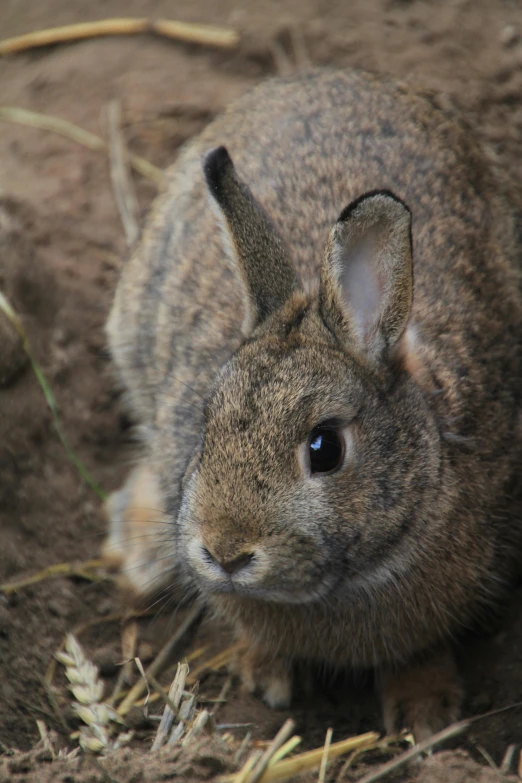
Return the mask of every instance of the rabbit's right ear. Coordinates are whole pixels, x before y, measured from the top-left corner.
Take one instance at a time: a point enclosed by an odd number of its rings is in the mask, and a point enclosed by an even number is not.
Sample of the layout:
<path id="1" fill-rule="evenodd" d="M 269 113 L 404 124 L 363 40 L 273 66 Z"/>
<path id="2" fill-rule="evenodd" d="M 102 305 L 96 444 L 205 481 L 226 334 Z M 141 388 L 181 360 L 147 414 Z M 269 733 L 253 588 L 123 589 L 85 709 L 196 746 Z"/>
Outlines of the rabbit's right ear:
<path id="1" fill-rule="evenodd" d="M 209 151 L 204 160 L 203 169 L 208 188 L 220 208 L 233 249 L 236 263 L 247 293 L 247 322 L 243 329 L 249 332 L 283 304 L 297 286 L 296 275 L 283 244 L 268 216 L 256 200 L 247 185 L 238 177 L 231 159 L 225 147 L 219 147 Z"/>
<path id="2" fill-rule="evenodd" d="M 365 195 L 350 204 L 341 214 L 330 235 L 322 268 L 320 291 L 320 309 L 324 322 L 340 341 L 364 356 L 372 363 L 380 361 L 397 343 L 404 331 L 411 311 L 413 285 L 411 227 L 411 212 L 403 202 L 388 191 L 376 191 Z"/>

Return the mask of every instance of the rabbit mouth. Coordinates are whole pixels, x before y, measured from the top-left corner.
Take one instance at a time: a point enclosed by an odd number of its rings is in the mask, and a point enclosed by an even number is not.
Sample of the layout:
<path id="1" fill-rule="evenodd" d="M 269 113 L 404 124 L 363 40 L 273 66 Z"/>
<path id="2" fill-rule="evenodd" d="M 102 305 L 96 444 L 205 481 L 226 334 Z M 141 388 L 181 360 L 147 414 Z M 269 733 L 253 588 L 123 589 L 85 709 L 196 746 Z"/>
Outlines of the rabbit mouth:
<path id="1" fill-rule="evenodd" d="M 332 592 L 332 586 L 325 583 L 302 586 L 298 589 L 289 586 L 287 590 L 282 586 L 248 586 L 235 584 L 232 580 L 228 583 L 212 584 L 198 582 L 203 592 L 210 596 L 215 595 L 234 595 L 239 598 L 268 603 L 291 605 L 300 605 L 323 601 Z"/>
<path id="2" fill-rule="evenodd" d="M 260 548 L 227 562 L 218 562 L 197 538 L 189 542 L 186 550 L 187 558 L 186 563 L 189 567 L 192 577 L 203 594 L 234 594 L 241 597 L 273 603 L 294 604 L 309 603 L 322 600 L 334 590 L 338 578 L 332 570 L 325 569 L 322 563 L 310 567 L 308 573 L 304 574 L 295 569 L 294 565 L 289 564 L 274 566 L 266 553 Z"/>

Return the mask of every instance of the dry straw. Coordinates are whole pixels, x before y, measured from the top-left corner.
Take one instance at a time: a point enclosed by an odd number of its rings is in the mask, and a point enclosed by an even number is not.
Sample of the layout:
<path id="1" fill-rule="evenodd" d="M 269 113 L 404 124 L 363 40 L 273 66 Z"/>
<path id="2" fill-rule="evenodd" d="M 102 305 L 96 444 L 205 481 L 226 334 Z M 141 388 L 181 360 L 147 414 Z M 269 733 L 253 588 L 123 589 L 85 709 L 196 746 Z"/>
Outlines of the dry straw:
<path id="1" fill-rule="evenodd" d="M 237 47 L 239 43 L 239 36 L 235 29 L 188 23 L 171 20 L 140 18 L 112 18 L 91 22 L 79 23 L 37 31 L 0 41 L 0 57 L 35 48 L 97 37 L 148 33 L 183 42 L 229 49 Z"/>
<path id="2" fill-rule="evenodd" d="M 295 748 L 300 741 L 300 737 L 295 736 L 281 743 L 281 738 L 286 738 L 293 729 L 293 721 L 287 721 L 264 754 L 257 750 L 249 757 L 241 770 L 234 775 L 223 777 L 220 783 L 282 783 L 292 780 L 298 775 L 320 769 L 325 757 L 327 761 L 335 759 L 346 754 L 374 744 L 380 738 L 377 733 L 371 732 L 351 738 L 332 744 L 325 750 L 325 746 L 299 754 L 290 758 L 286 758 Z"/>
<path id="3" fill-rule="evenodd" d="M 94 151 L 108 151 L 108 146 L 104 139 L 66 120 L 46 114 L 11 106 L 0 106 L 0 120 L 5 121 L 55 133 L 73 141 Z M 161 169 L 139 156 L 130 154 L 129 163 L 138 173 L 156 183 L 160 187 L 164 182 L 164 175 Z"/>
<path id="4" fill-rule="evenodd" d="M 195 605 L 190 611 L 184 619 L 174 634 L 160 651 L 155 659 L 148 669 L 146 674 L 150 677 L 156 678 L 166 666 L 172 657 L 175 647 L 192 627 L 199 624 L 203 616 L 203 607 L 199 605 Z M 120 716 L 125 716 L 136 703 L 147 688 L 147 683 L 146 679 L 140 679 L 134 685 L 119 706 L 117 711 Z"/>
<path id="5" fill-rule="evenodd" d="M 108 129 L 109 145 L 110 175 L 116 202 L 121 218 L 128 247 L 132 246 L 136 241 L 139 235 L 138 214 L 138 205 L 129 168 L 129 158 L 122 130 L 122 114 L 120 102 L 116 100 L 111 100 L 106 107 L 106 117 Z"/>
<path id="6" fill-rule="evenodd" d="M 104 561 L 100 559 L 94 559 L 77 563 L 62 563 L 52 565 L 26 578 L 4 584 L 0 584 L 0 592 L 7 594 L 15 593 L 21 589 L 44 580 L 72 576 L 79 577 L 89 581 L 99 581 L 106 578 L 105 574 L 100 575 L 98 570 L 104 567 Z"/>
<path id="7" fill-rule="evenodd" d="M 331 741 L 333 733 L 333 729 L 329 728 L 327 731 L 325 741 L 321 762 L 318 779 L 318 783 L 325 783 L 327 766 L 328 765 L 329 751 L 331 745 Z"/>

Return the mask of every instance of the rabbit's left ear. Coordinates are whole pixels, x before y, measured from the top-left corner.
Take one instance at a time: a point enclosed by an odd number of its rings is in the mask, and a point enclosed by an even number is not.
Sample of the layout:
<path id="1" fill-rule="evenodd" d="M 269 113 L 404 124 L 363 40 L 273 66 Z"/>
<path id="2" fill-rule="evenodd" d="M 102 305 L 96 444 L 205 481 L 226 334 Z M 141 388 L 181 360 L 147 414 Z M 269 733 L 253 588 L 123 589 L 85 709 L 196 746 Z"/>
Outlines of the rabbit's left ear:
<path id="1" fill-rule="evenodd" d="M 373 363 L 380 361 L 396 344 L 404 331 L 411 311 L 413 284 L 411 227 L 411 212 L 403 202 L 387 190 L 367 194 L 353 202 L 342 212 L 330 234 L 322 267 L 320 291 L 320 310 L 325 323 L 342 341 L 364 355 Z"/>
<path id="2" fill-rule="evenodd" d="M 256 200 L 247 185 L 238 177 L 231 159 L 225 147 L 219 147 L 207 153 L 203 165 L 204 175 L 211 195 L 219 205 L 233 250 L 234 261 L 244 285 L 246 301 L 247 322 L 244 327 L 249 332 L 280 307 L 297 287 L 297 279 L 285 246 L 267 214 Z"/>

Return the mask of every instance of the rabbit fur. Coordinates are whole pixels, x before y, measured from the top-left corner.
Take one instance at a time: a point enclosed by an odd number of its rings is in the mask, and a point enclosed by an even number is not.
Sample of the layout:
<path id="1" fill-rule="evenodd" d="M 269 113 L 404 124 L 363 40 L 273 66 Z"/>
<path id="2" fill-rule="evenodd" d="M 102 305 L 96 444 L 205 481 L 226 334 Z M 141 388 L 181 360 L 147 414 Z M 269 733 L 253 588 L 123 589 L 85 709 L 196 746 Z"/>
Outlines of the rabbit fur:
<path id="1" fill-rule="evenodd" d="M 286 706 L 291 696 L 293 660 L 304 658 L 338 666 L 375 668 L 381 688 L 386 729 L 393 731 L 406 724 L 421 739 L 457 718 L 463 693 L 451 654 L 451 642 L 496 606 L 519 572 L 521 473 L 522 322 L 519 198 L 465 123 L 445 101 L 380 76 L 356 72 L 319 70 L 262 84 L 236 102 L 183 149 L 151 211 L 143 235 L 121 275 L 108 325 L 109 347 L 142 437 L 140 460 L 125 486 L 109 500 L 110 530 L 105 552 L 120 566 L 129 586 L 141 595 L 173 582 L 203 597 L 209 607 L 233 625 L 242 646 L 236 669 L 250 691 L 259 688 L 272 706 Z M 340 468 L 330 473 L 310 473 L 310 436 L 323 423 L 337 433 L 345 452 Z"/>

